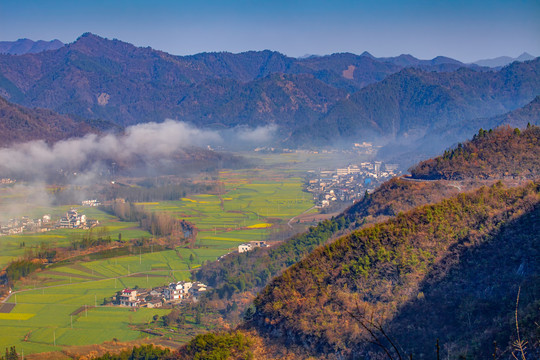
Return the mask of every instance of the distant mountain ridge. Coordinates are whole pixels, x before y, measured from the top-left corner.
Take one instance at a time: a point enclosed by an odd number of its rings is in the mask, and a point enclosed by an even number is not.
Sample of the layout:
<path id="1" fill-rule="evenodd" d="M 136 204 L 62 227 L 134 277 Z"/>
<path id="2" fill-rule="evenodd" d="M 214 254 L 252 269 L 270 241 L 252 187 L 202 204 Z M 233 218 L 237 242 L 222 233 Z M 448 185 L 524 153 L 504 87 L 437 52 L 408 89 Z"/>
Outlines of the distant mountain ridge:
<path id="1" fill-rule="evenodd" d="M 0 41 L 0 54 L 4 54 L 19 55 L 30 53 L 38 53 L 44 51 L 51 50 L 55 50 L 65 45 L 62 42 L 56 39 L 49 41 L 40 40 L 36 41 L 24 38 L 25 39 L 19 39 L 15 41 Z"/>
<path id="2" fill-rule="evenodd" d="M 399 163 L 406 167 L 414 165 L 418 161 L 434 156 L 443 151 L 456 146 L 465 139 L 470 139 L 472 134 L 477 133 L 479 129 L 494 129 L 501 126 L 507 125 L 513 128 L 525 129 L 528 124 L 540 126 L 540 96 L 536 96 L 530 103 L 516 109 L 503 114 L 490 117 L 483 117 L 455 123 L 440 124 L 436 131 L 428 132 L 420 139 L 412 143 L 403 145 L 390 143 L 379 151 L 378 156 L 381 160 L 393 163 Z"/>
<path id="3" fill-rule="evenodd" d="M 479 66 L 481 66 L 493 68 L 497 68 L 505 66 L 515 61 L 523 62 L 524 61 L 528 61 L 536 58 L 529 53 L 525 52 L 518 57 L 514 58 L 507 56 L 495 57 L 497 58 L 479 60 L 473 63 Z"/>
<path id="4" fill-rule="evenodd" d="M 512 127 L 525 128 L 527 124 L 536 125 L 540 125 L 540 95 L 538 95 L 529 103 L 522 107 L 508 113 L 496 116 L 490 119 L 489 124 L 490 127 L 495 127 L 500 126 L 506 124 Z"/>
<path id="5" fill-rule="evenodd" d="M 521 107 L 503 114 L 487 118 L 481 118 L 475 119 L 462 123 L 460 128 L 453 125 L 447 125 L 442 130 L 442 135 L 449 139 L 453 139 L 457 142 L 465 137 L 464 134 L 469 134 L 477 132 L 479 128 L 492 129 L 504 125 L 508 125 L 513 128 L 517 128 L 524 129 L 528 124 L 540 126 L 540 95 L 534 98 L 531 102 Z"/>
<path id="6" fill-rule="evenodd" d="M 496 116 L 523 106 L 540 93 L 539 59 L 513 64 L 497 72 L 444 57 L 437 57 L 431 60 L 420 60 L 406 54 L 393 58 L 376 58 L 367 52 L 360 55 L 345 53 L 296 59 L 269 50 L 240 53 L 205 53 L 188 56 L 176 56 L 148 48 L 140 48 L 115 39 L 111 41 L 87 32 L 74 42 L 53 51 L 16 56 L 0 54 L 0 95 L 12 102 L 29 107 L 49 108 L 57 112 L 92 119 L 103 119 L 123 126 L 171 118 L 185 121 L 200 127 L 225 128 L 241 125 L 251 126 L 277 125 L 280 142 L 287 146 L 326 145 L 345 140 L 357 140 L 378 137 L 415 139 L 440 130 L 443 126 L 461 124 L 472 119 Z"/>
<path id="7" fill-rule="evenodd" d="M 523 63 L 514 63 L 497 72 L 480 72 L 465 68 L 452 72 L 435 73 L 413 68 L 406 68 L 395 74 L 390 75 L 382 81 L 363 88 L 345 99 L 341 100 L 316 123 L 312 123 L 308 132 L 296 132 L 298 137 L 309 134 L 312 138 L 325 137 L 329 140 L 333 137 L 342 138 L 348 134 L 357 136 L 362 133 L 377 136 L 401 136 L 413 139 L 436 135 L 445 127 L 458 128 L 470 120 L 482 117 L 496 116 L 526 105 L 540 92 L 540 58 Z"/>

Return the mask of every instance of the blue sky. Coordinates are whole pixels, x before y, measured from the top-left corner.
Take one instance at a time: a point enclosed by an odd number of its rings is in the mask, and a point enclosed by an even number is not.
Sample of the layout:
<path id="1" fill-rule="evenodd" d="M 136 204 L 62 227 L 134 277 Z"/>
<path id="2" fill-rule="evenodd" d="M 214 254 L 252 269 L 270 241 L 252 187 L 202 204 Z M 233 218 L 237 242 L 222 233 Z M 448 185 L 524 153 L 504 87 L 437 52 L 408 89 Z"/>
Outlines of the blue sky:
<path id="1" fill-rule="evenodd" d="M 158 1 L 116 0 L 0 0 L 0 40 L 13 40 L 24 38 L 50 40 L 56 38 L 64 42 L 72 42 L 84 32 L 91 32 L 107 38 L 115 38 L 141 46 L 149 46 L 175 54 L 184 55 L 207 51 L 241 51 L 271 49 L 295 57 L 307 54 L 328 54 L 336 52 L 370 52 L 376 56 L 392 56 L 408 53 L 425 60 L 442 54 L 464 61 L 470 61 L 504 55 L 517 56 L 526 51 L 536 56 L 540 55 L 540 0 L 468 0 L 418 0 L 402 1 L 380 0 L 271 0 L 164 0 Z"/>

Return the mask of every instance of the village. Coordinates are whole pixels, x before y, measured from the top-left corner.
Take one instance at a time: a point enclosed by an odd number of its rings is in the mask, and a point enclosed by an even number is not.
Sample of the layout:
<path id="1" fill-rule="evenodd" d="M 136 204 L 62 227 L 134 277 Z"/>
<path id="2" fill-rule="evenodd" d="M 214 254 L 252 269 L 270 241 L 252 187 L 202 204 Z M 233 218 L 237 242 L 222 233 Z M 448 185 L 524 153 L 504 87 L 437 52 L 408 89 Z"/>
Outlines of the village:
<path id="1" fill-rule="evenodd" d="M 0 178 L 0 185 L 10 185 L 15 183 L 16 181 L 15 179 L 7 178 Z"/>
<path id="2" fill-rule="evenodd" d="M 319 208 L 329 207 L 334 202 L 353 202 L 363 197 L 367 191 L 368 193 L 372 191 L 381 183 L 393 177 L 401 174 L 397 164 L 384 164 L 379 161 L 372 162 L 363 162 L 358 165 L 351 164 L 346 167 L 333 170 L 321 170 L 317 171 L 313 170 L 309 171 L 309 175 L 305 190 L 312 193 Z"/>
<path id="3" fill-rule="evenodd" d="M 374 156 L 377 152 L 382 146 L 374 144 L 370 142 L 364 142 L 360 143 L 353 143 L 350 147 L 338 149 L 336 148 L 315 150 L 297 149 L 283 148 L 279 147 L 263 146 L 252 149 L 256 152 L 267 153 L 285 153 L 308 154 L 350 154 L 367 155 Z"/>
<path id="4" fill-rule="evenodd" d="M 112 299 L 113 305 L 135 308 L 148 308 L 171 307 L 184 301 L 197 302 L 202 294 L 207 291 L 208 286 L 200 282 L 180 281 L 174 282 L 167 285 L 150 289 L 142 289 L 138 288 L 121 290 Z"/>
<path id="5" fill-rule="evenodd" d="M 19 218 L 14 218 L 10 219 L 4 224 L 0 224 L 0 236 L 22 234 L 20 233 L 39 232 L 45 232 L 57 229 L 89 229 L 98 225 L 99 225 L 99 220 L 87 219 L 86 215 L 82 214 L 76 209 L 72 208 L 56 222 L 51 221 L 51 215 L 46 214 L 39 218 L 30 218 L 27 216 L 23 216 Z"/>

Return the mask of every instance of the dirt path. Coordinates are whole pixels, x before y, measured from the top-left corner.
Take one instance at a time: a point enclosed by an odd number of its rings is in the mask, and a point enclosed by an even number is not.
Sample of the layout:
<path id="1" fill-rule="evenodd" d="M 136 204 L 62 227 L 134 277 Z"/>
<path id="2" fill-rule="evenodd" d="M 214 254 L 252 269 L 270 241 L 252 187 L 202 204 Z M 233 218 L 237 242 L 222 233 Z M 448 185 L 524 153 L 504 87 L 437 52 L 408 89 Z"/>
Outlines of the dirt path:
<path id="1" fill-rule="evenodd" d="M 287 224 L 289 227 L 289 228 L 293 229 L 293 226 L 291 224 L 296 218 L 302 215 L 307 213 L 313 209 L 317 207 L 315 205 L 310 208 L 306 210 L 300 214 L 297 215 L 290 219 Z"/>
<path id="2" fill-rule="evenodd" d="M 440 182 L 447 185 L 457 188 L 460 193 L 462 190 L 461 181 L 455 180 L 445 180 L 441 179 L 433 180 L 421 179 L 417 179 L 405 176 L 401 176 L 400 179 L 407 181 L 416 182 L 425 182 L 429 183 L 430 182 Z"/>

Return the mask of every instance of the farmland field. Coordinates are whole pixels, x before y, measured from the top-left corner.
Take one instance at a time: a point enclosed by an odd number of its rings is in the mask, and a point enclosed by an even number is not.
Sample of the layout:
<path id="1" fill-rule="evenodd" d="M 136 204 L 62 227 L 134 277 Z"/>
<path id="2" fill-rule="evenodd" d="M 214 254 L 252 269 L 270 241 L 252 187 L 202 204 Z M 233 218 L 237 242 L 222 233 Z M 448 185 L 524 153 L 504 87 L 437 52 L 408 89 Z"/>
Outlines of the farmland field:
<path id="1" fill-rule="evenodd" d="M 202 232 L 201 237 L 207 238 L 204 232 L 235 232 L 226 238 L 233 239 L 238 234 L 238 230 L 262 229 L 271 227 L 273 223 L 282 223 L 290 218 L 310 209 L 314 205 L 311 195 L 302 191 L 302 178 L 285 174 L 281 171 L 261 170 L 256 170 L 232 171 L 221 171 L 218 178 L 222 185 L 222 190 L 220 194 L 211 195 L 207 194 L 191 196 L 174 201 L 139 203 L 148 209 L 157 212 L 166 212 L 193 223 Z M 247 241 L 244 236 L 238 241 Z"/>
<path id="2" fill-rule="evenodd" d="M 99 343 L 115 338 L 121 341 L 135 340 L 143 335 L 139 331 L 130 330 L 129 325 L 148 322 L 156 314 L 160 316 L 166 314 L 169 310 L 141 308 L 136 313 L 126 308 L 102 306 L 103 299 L 114 295 L 116 291 L 137 286 L 142 288 L 153 287 L 179 280 L 189 280 L 188 266 L 196 266 L 201 262 L 215 256 L 209 252 L 185 249 L 178 249 L 178 253 L 174 250 L 67 265 L 36 273 L 19 292 L 11 296 L 9 301 L 17 304 L 10 313 L 0 315 L 0 349 L 14 345 L 28 353 L 59 350 L 61 345 L 81 345 Z M 71 316 L 76 310 L 87 306 L 87 310 Z M 188 261 L 191 254 L 195 254 L 193 265 Z M 87 280 L 91 276 L 95 280 Z"/>
<path id="3" fill-rule="evenodd" d="M 174 201 L 139 203 L 148 210 L 155 212 L 164 212 L 194 224 L 198 231 L 195 245 L 192 249 L 178 247 L 172 250 L 137 254 L 113 258 L 82 261 L 61 266 L 56 265 L 35 273 L 23 281 L 16 283 L 9 301 L 17 304 L 8 314 L 0 314 L 0 349 L 13 345 L 27 354 L 48 351 L 61 350 L 62 346 L 94 344 L 112 340 L 129 341 L 148 336 L 131 328 L 129 324 L 139 324 L 147 322 L 155 315 L 165 315 L 169 310 L 144 308 L 134 312 L 126 308 L 101 306 L 104 300 L 123 288 L 134 287 L 148 288 L 166 284 L 171 281 L 190 280 L 190 270 L 199 267 L 206 261 L 214 261 L 220 256 L 235 250 L 240 243 L 266 239 L 268 235 L 280 228 L 286 227 L 289 219 L 307 211 L 314 211 L 311 195 L 302 191 L 302 179 L 295 172 L 281 169 L 273 170 L 254 169 L 248 170 L 220 171 L 219 176 L 220 189 L 218 193 L 189 195 Z M 52 247 L 67 246 L 82 235 L 83 230 L 56 230 L 45 233 L 16 235 L 0 237 L 0 266 L 4 267 L 10 261 L 24 254 L 23 241 L 26 248 L 47 243 Z M 88 218 L 97 219 L 114 240 L 121 232 L 123 240 L 152 236 L 147 232 L 137 228 L 137 223 L 121 222 L 116 218 L 95 208 L 78 207 Z M 61 215 L 69 206 L 38 210 L 53 215 Z M 82 306 L 85 310 L 73 315 Z"/>
<path id="4" fill-rule="evenodd" d="M 25 233 L 16 235 L 0 236 L 0 268 L 5 267 L 9 262 L 22 256 L 28 249 L 37 248 L 46 243 L 49 247 L 65 247 L 70 245 L 72 241 L 77 240 L 89 230 L 79 229 L 57 229 L 42 233 Z M 88 219 L 95 219 L 100 222 L 99 226 L 93 229 L 94 232 L 100 231 L 114 239 L 117 239 L 119 234 L 122 234 L 122 239 L 126 240 L 134 238 L 151 237 L 151 234 L 139 228 L 137 223 L 119 221 L 117 218 L 102 211 L 96 208 L 86 207 L 78 207 L 80 213 L 85 214 Z M 58 214 L 56 219 L 72 207 L 78 206 L 61 206 L 63 207 L 47 208 L 42 214 Z"/>

